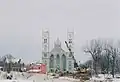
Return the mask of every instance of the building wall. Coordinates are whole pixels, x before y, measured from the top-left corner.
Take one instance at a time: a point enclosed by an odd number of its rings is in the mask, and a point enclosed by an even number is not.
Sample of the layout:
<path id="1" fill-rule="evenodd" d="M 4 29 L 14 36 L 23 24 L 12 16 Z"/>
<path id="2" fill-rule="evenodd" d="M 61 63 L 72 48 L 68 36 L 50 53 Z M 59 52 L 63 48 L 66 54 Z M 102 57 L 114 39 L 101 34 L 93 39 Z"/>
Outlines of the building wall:
<path id="1" fill-rule="evenodd" d="M 58 55 L 60 56 L 60 62 L 59 66 L 61 71 L 65 71 L 63 69 L 63 64 L 66 64 L 66 69 L 65 67 L 66 71 L 68 71 L 72 72 L 74 68 L 74 61 L 71 56 L 70 58 L 68 55 L 69 54 L 62 53 Z M 46 65 L 47 69 L 48 72 L 51 71 L 50 64 L 49 65 L 50 61 L 50 58 L 43 58 L 43 62 L 47 61 L 47 67 Z M 57 60 L 57 56 L 55 52 L 55 54 L 51 53 L 54 55 L 54 66 L 53 70 L 55 71 L 57 68 L 57 62 L 56 64 Z M 63 63 L 62 59 L 62 55 L 65 54 L 66 58 L 66 62 Z M 49 55 L 49 57 L 50 57 L 50 56 Z"/>
<path id="2" fill-rule="evenodd" d="M 9 71 L 7 70 L 16 71 L 20 71 L 21 68 L 24 68 L 24 64 L 22 63 L 23 64 L 19 63 L 13 63 L 9 64 L 9 63 L 0 62 L 0 67 L 3 67 L 3 71 Z"/>
<path id="3" fill-rule="evenodd" d="M 72 72 L 73 72 L 74 68 L 74 61 L 72 59 L 68 59 L 67 62 L 67 71 Z"/>
<path id="4" fill-rule="evenodd" d="M 46 65 L 46 70 L 49 71 L 49 54 L 48 52 L 46 57 L 44 54 L 44 52 L 41 54 L 43 54 L 42 57 L 42 63 Z"/>

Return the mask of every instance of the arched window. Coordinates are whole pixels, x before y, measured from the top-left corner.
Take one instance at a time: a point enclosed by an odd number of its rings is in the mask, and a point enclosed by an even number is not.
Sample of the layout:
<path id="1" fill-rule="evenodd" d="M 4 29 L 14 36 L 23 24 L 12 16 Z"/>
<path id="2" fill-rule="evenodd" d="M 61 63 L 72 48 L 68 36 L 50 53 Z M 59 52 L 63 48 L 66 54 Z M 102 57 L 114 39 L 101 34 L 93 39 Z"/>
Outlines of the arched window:
<path id="1" fill-rule="evenodd" d="M 47 65 L 47 61 L 45 60 L 44 64 L 45 62 L 45 65 Z"/>
<path id="2" fill-rule="evenodd" d="M 63 53 L 61 60 L 62 64 L 62 70 L 66 70 L 66 57 Z"/>
<path id="3" fill-rule="evenodd" d="M 73 61 L 69 61 L 68 63 L 69 67 L 69 70 L 71 70 L 72 62 Z"/>
<path id="4" fill-rule="evenodd" d="M 55 55 L 51 54 L 50 59 L 50 68 L 54 68 L 54 56 Z"/>
<path id="5" fill-rule="evenodd" d="M 44 39 L 44 43 L 47 43 L 47 39 Z"/>
<path id="6" fill-rule="evenodd" d="M 58 69 L 60 65 L 60 57 L 58 53 L 56 57 L 56 63 Z"/>
<path id="7" fill-rule="evenodd" d="M 47 53 L 44 53 L 44 57 L 47 57 Z"/>
<path id="8" fill-rule="evenodd" d="M 72 54 L 70 52 L 69 57 L 72 57 Z"/>

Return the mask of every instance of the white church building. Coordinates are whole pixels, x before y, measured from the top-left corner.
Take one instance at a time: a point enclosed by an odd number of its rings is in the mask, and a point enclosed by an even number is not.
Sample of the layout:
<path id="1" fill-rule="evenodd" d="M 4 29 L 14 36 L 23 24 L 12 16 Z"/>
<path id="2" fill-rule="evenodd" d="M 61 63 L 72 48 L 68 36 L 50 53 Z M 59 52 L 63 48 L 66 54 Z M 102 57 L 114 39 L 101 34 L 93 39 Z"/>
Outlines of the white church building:
<path id="1" fill-rule="evenodd" d="M 57 39 L 54 43 L 54 47 L 53 49 L 49 49 L 50 47 L 49 31 L 43 31 L 42 34 L 42 63 L 46 64 L 47 68 L 47 71 L 50 72 L 54 71 L 55 73 L 56 69 L 58 71 L 67 71 L 72 72 L 74 68 L 74 60 L 73 55 L 75 53 L 73 52 L 72 52 L 73 54 L 70 54 L 70 52 L 68 51 L 63 50 L 61 46 L 61 42 L 58 37 Z M 68 36 L 67 39 L 68 43 L 70 48 L 73 49 L 73 40 L 74 32 L 68 32 L 67 35 Z"/>

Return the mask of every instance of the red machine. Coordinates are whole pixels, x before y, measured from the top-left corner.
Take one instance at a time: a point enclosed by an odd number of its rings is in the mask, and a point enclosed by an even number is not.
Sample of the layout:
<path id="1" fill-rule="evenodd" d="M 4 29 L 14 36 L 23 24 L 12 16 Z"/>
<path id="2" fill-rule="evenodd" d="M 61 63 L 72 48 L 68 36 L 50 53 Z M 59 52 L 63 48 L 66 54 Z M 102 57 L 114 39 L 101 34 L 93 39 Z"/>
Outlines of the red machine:
<path id="1" fill-rule="evenodd" d="M 30 66 L 28 71 L 26 72 L 33 73 L 37 73 L 46 74 L 46 65 L 44 64 L 35 64 Z"/>

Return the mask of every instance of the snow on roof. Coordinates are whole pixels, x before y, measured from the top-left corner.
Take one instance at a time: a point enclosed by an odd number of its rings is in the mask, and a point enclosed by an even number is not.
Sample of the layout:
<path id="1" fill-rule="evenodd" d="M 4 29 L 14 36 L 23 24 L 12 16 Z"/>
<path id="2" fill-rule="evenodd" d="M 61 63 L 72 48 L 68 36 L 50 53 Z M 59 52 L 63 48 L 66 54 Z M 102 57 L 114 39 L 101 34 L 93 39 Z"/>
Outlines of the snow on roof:
<path id="1" fill-rule="evenodd" d="M 8 54 L 0 58 L 0 61 L 4 61 L 8 63 L 10 62 L 14 62 L 14 63 L 19 61 L 21 59 L 17 59 L 10 54 Z"/>

